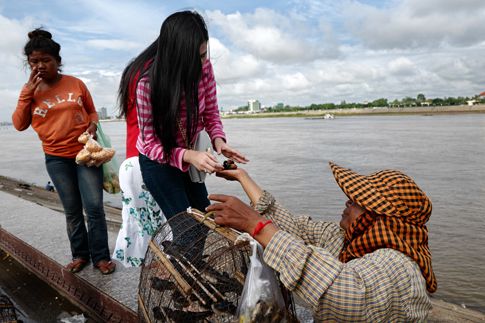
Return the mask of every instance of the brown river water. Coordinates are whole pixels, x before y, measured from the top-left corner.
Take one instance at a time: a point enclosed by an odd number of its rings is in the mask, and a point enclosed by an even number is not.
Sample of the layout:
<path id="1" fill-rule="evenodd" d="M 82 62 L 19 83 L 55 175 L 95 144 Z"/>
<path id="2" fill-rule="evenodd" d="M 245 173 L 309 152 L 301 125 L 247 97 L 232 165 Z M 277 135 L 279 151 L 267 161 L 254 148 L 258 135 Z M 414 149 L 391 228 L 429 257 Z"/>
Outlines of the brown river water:
<path id="1" fill-rule="evenodd" d="M 485 243 L 483 238 L 485 230 L 485 114 L 462 114 L 420 115 L 394 115 L 338 117 L 332 120 L 312 120 L 300 118 L 229 119 L 223 121 L 229 144 L 243 153 L 251 160 L 245 167 L 261 186 L 271 192 L 289 209 L 295 213 L 308 214 L 314 218 L 329 221 L 339 221 L 344 206 L 345 196 L 337 186 L 328 166 L 328 160 L 364 174 L 387 168 L 398 169 L 411 176 L 433 201 L 433 212 L 428 226 L 430 233 L 430 248 L 432 253 L 434 270 L 438 281 L 438 290 L 433 297 L 485 312 Z M 11 127 L 0 127 L 0 141 L 2 145 L 2 157 L 0 161 L 0 174 L 43 186 L 49 180 L 44 166 L 42 149 L 35 133 L 30 129 L 22 133 L 17 132 Z M 107 122 L 102 124 L 106 133 L 110 135 L 120 163 L 124 157 L 125 124 L 121 122 Z M 209 192 L 235 195 L 247 201 L 246 196 L 237 183 L 225 181 L 210 175 L 207 182 Z M 119 195 L 105 195 L 108 203 L 116 206 L 121 204 Z"/>

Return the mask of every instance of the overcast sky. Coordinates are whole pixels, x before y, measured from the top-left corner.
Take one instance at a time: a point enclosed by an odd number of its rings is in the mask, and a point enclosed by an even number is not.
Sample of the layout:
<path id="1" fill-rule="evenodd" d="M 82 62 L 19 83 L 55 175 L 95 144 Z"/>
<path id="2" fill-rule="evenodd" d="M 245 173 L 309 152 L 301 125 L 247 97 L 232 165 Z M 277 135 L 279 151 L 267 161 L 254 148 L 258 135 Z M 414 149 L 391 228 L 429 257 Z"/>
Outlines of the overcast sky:
<path id="1" fill-rule="evenodd" d="M 453 0 L 313 1 L 309 0 L 279 1 L 185 1 L 124 1 L 120 0 L 44 1 L 0 0 L 0 54 L 2 70 L 0 74 L 0 121 L 8 121 L 15 106 L 20 89 L 29 77 L 22 51 L 29 30 L 42 26 L 53 33 L 53 38 L 62 45 L 63 72 L 81 78 L 90 89 L 97 107 L 107 107 L 110 115 L 116 111 L 116 94 L 120 75 L 127 62 L 152 42 L 158 35 L 161 24 L 169 14 L 182 9 L 196 9 L 204 16 L 208 24 L 210 39 L 210 57 L 214 66 L 218 88 L 219 105 L 225 110 L 244 105 L 251 99 L 258 99 L 265 107 L 280 103 L 305 106 L 312 103 L 369 101 L 383 97 L 393 100 L 422 93 L 429 98 L 449 96 L 472 96 L 485 90 L 485 0 Z"/>

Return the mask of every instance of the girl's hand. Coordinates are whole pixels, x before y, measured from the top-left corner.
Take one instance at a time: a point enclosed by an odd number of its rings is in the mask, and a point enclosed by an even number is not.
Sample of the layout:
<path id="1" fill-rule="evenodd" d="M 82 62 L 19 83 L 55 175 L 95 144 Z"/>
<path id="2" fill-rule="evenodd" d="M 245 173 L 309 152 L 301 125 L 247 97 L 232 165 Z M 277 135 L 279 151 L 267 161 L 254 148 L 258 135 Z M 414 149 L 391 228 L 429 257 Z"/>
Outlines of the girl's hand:
<path id="1" fill-rule="evenodd" d="M 197 170 L 202 171 L 207 173 L 211 173 L 223 170 L 222 164 L 219 164 L 217 159 L 212 153 L 208 152 L 204 152 L 192 150 L 186 150 L 183 157 L 184 161 L 191 164 L 197 168 Z"/>
<path id="2" fill-rule="evenodd" d="M 223 139 L 218 137 L 214 141 L 214 147 L 217 153 L 218 154 L 222 154 L 221 153 L 226 157 L 231 159 L 237 162 L 245 164 L 246 163 L 250 161 L 243 155 L 236 150 L 231 148 Z"/>
<path id="3" fill-rule="evenodd" d="M 33 68 L 32 68 L 28 81 L 25 85 L 25 87 L 31 92 L 32 96 L 39 85 L 42 81 L 43 80 L 38 71 L 36 67 L 35 67 Z"/>

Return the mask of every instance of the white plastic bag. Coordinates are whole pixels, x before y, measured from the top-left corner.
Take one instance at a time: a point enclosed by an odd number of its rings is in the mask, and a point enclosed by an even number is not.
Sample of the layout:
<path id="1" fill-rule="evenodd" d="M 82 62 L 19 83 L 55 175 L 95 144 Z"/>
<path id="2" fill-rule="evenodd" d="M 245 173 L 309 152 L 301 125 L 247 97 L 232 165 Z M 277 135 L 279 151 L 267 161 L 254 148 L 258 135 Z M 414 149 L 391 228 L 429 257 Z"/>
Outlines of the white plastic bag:
<path id="1" fill-rule="evenodd" d="M 262 259 L 262 254 L 263 250 L 260 244 L 255 240 L 251 238 L 250 243 L 252 247 L 252 254 L 250 258 L 250 267 L 247 274 L 243 290 L 237 311 L 237 315 L 240 323 L 281 322 L 285 322 L 286 314 L 284 299 L 274 272 Z"/>

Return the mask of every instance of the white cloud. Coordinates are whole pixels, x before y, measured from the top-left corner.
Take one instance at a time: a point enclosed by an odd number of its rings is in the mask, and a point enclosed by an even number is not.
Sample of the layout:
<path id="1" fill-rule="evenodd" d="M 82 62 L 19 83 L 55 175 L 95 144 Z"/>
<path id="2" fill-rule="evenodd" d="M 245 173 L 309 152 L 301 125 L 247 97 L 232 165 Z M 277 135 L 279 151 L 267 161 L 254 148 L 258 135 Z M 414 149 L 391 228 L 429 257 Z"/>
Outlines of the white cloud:
<path id="1" fill-rule="evenodd" d="M 236 82 L 245 79 L 251 78 L 262 73 L 264 66 L 253 56 L 244 52 L 233 52 L 220 41 L 217 38 L 211 37 L 209 42 L 210 50 L 210 58 L 214 68 L 218 83 L 225 83 Z"/>
<path id="2" fill-rule="evenodd" d="M 200 11 L 207 20 L 210 37 L 210 53 L 216 76 L 220 106 L 227 108 L 245 105 L 248 99 L 257 99 L 267 106 L 281 102 L 292 105 L 306 105 L 313 103 L 373 100 L 382 97 L 392 99 L 424 93 L 427 97 L 468 96 L 483 92 L 485 82 L 485 34 L 485 2 L 478 0 L 392 0 L 374 3 L 367 1 L 324 2 L 313 0 L 294 0 L 287 2 L 279 2 L 263 8 L 250 8 L 250 4 L 241 5 L 221 3 L 219 9 L 211 3 L 208 7 L 212 10 Z M 42 25 L 52 32 L 55 38 L 61 45 L 65 73 L 81 77 L 87 84 L 98 107 L 105 106 L 114 114 L 120 74 L 130 59 L 137 55 L 157 37 L 162 22 L 168 14 L 190 3 L 183 1 L 170 9 L 168 1 L 162 4 L 146 2 L 84 0 L 55 11 L 49 5 L 60 5 L 54 1 L 28 11 L 18 10 L 13 14 L 0 7 L 0 28 L 5 31 L 0 44 L 0 58 L 4 64 L 0 79 L 0 92 L 2 103 L 0 121 L 9 120 L 21 87 L 28 77 L 22 52 L 29 30 Z M 231 10 L 225 9 L 224 5 L 231 5 Z M 198 6 L 203 7 L 206 3 L 202 1 Z"/>
<path id="3" fill-rule="evenodd" d="M 270 62 L 279 63 L 287 63 L 302 62 L 315 59 L 317 57 L 325 55 L 323 43 L 311 38 L 314 32 L 299 22 L 292 23 L 288 18 L 272 10 L 266 9 L 255 9 L 254 13 L 250 14 L 242 14 L 238 12 L 229 14 L 225 14 L 218 10 L 206 12 L 209 18 L 212 26 L 217 26 L 220 32 L 226 36 L 231 45 L 241 50 L 247 51 L 256 57 Z M 302 37 L 305 33 L 307 37 Z"/>
<path id="4" fill-rule="evenodd" d="M 13 19 L 9 19 L 2 15 L 0 15 L 0 30 L 2 30 L 2 40 L 0 43 L 0 52 L 4 54 L 16 54 L 20 52 L 22 47 L 27 39 L 27 26 L 32 22 L 28 19 L 23 21 Z"/>
<path id="5" fill-rule="evenodd" d="M 485 40 L 484 32 L 485 28 L 485 2 L 477 0 L 464 1 L 460 0 L 433 1 L 409 0 L 397 2 L 396 7 L 382 9 L 357 2 L 346 2 L 345 18 L 348 26 L 352 33 L 360 39 L 365 46 L 378 49 L 395 48 L 433 48 L 444 45 L 469 46 Z"/>
<path id="6" fill-rule="evenodd" d="M 414 63 L 409 59 L 405 57 L 399 57 L 395 59 L 394 59 L 388 63 L 388 69 L 391 74 L 394 74 L 403 76 L 412 75 L 416 73 L 416 67 Z"/>
<path id="7" fill-rule="evenodd" d="M 27 33 L 32 20 L 28 19 L 19 20 L 15 19 L 10 19 L 0 14 L 0 30 L 7 31 L 2 33 L 2 40 L 0 43 L 0 60 L 2 63 L 2 71 L 0 74 L 0 96 L 1 100 L 0 111 L 0 121 L 9 120 L 13 111 L 15 108 L 21 86 L 27 81 L 28 75 L 28 71 L 25 65 L 25 59 L 23 55 L 23 48 L 27 39 Z"/>

